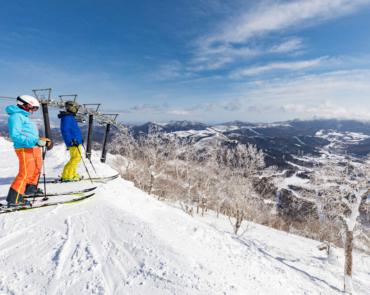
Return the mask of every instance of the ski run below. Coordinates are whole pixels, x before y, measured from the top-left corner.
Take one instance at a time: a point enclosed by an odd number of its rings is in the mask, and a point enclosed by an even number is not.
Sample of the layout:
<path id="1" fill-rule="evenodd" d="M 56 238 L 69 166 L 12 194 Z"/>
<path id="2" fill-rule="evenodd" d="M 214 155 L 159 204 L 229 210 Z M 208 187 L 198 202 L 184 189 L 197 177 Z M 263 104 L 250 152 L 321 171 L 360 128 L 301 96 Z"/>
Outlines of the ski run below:
<path id="1" fill-rule="evenodd" d="M 174 204 L 159 201 L 136 188 L 133 184 L 122 179 L 116 179 L 108 183 L 99 185 L 95 196 L 81 203 L 58 206 L 0 215 L 0 294 L 192 294 L 340 294 L 343 287 L 343 249 L 335 249 L 333 258 L 327 260 L 325 254 L 317 249 L 319 242 L 297 236 L 252 223 L 245 222 L 238 236 L 234 235 L 228 217 L 217 218 L 209 211 L 205 217 L 191 217 Z M 0 191 L 2 196 L 6 195 L 9 185 L 17 171 L 18 165 L 11 143 L 0 137 L 1 163 Z M 357 252 L 354 257 L 354 288 L 358 294 L 370 294 L 370 256 Z M 60 174 L 68 154 L 63 145 L 59 145 L 47 154 L 45 166 L 48 178 Z M 99 163 L 99 154 L 94 154 L 93 160 L 100 175 L 111 175 L 115 173 L 109 166 Z M 85 172 L 81 162 L 80 173 Z"/>

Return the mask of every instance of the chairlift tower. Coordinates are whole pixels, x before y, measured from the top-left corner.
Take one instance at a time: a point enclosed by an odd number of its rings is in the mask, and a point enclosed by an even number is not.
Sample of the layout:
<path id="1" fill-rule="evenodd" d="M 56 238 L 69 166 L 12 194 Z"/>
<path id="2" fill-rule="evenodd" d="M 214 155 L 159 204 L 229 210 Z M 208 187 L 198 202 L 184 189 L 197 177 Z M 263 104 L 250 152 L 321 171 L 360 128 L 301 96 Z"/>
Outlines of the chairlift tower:
<path id="1" fill-rule="evenodd" d="M 44 124 L 44 135 L 51 140 L 51 144 L 47 145 L 47 150 L 51 150 L 53 147 L 53 143 L 50 125 L 50 121 L 48 107 L 49 103 L 51 99 L 51 93 L 52 89 L 51 88 L 47 88 L 45 89 L 36 89 L 32 90 L 36 98 L 40 101 L 42 108 Z"/>
<path id="2" fill-rule="evenodd" d="M 98 111 L 101 105 L 102 104 L 96 103 L 98 104 L 83 104 L 84 110 L 89 119 L 88 122 L 87 142 L 86 147 L 86 158 L 91 159 L 91 154 L 93 134 L 92 135 L 93 130 L 94 114 L 98 114 Z M 95 109 L 94 111 L 91 107 L 95 107 Z M 89 110 L 87 113 L 86 110 Z M 87 107 L 89 107 L 91 108 L 87 108 Z"/>
<path id="3" fill-rule="evenodd" d="M 88 117 L 88 128 L 86 152 L 86 156 L 89 160 L 91 158 L 92 136 L 94 122 L 102 126 L 105 126 L 105 132 L 103 146 L 102 150 L 101 161 L 105 163 L 107 150 L 107 144 L 109 140 L 109 135 L 112 125 L 121 131 L 127 131 L 127 127 L 117 121 L 118 114 L 104 114 L 99 111 L 101 104 L 99 103 L 91 103 L 87 104 L 80 104 L 77 115 L 77 119 L 82 122 L 86 122 L 86 117 Z M 52 88 L 46 88 L 44 89 L 36 89 L 32 90 L 35 96 L 40 102 L 42 106 L 45 130 L 45 136 L 52 139 L 52 136 L 50 126 L 50 121 L 48 107 L 60 109 L 64 109 L 66 101 L 71 101 L 69 100 L 77 101 L 77 94 L 59 95 L 57 100 L 52 98 Z M 51 147 L 47 149 L 53 148 Z"/>
<path id="4" fill-rule="evenodd" d="M 109 121 L 107 122 L 106 123 L 106 127 L 105 132 L 103 145 L 101 157 L 101 162 L 105 163 L 106 159 L 107 149 L 107 143 L 109 140 L 109 136 L 111 125 L 110 121 Z M 102 116 L 112 119 L 114 121 L 116 121 L 118 114 L 102 114 Z"/>

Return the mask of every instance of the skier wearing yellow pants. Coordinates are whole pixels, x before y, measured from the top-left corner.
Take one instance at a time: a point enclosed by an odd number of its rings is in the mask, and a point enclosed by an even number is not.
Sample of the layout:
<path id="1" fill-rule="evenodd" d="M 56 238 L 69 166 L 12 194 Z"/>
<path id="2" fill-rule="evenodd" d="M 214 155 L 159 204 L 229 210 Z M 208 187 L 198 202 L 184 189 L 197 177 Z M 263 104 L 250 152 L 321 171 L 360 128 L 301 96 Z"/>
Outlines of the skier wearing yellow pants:
<path id="1" fill-rule="evenodd" d="M 77 145 L 79 146 L 73 146 L 69 147 L 70 159 L 68 163 L 65 166 L 63 170 L 62 176 L 62 180 L 65 181 L 75 181 L 80 180 L 80 176 L 77 172 L 78 165 L 81 160 L 81 145 Z"/>
<path id="2" fill-rule="evenodd" d="M 63 170 L 62 177 L 62 181 L 68 182 L 69 181 L 77 181 L 81 179 L 80 175 L 77 172 L 78 165 L 81 160 L 81 146 L 83 141 L 80 129 L 75 118 L 78 111 L 78 104 L 73 101 L 67 101 L 65 104 L 66 111 L 62 111 L 58 116 L 61 120 L 61 132 L 65 143 L 70 154 L 70 160 L 65 166 Z"/>

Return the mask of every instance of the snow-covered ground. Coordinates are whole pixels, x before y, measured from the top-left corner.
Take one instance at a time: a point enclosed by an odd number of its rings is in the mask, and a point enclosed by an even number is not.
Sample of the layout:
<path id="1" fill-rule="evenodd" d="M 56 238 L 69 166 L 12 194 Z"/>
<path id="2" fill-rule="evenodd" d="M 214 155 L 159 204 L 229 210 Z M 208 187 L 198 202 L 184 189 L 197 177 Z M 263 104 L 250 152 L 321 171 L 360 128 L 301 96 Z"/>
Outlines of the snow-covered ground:
<path id="1" fill-rule="evenodd" d="M 277 183 L 277 186 L 278 190 L 284 189 L 288 189 L 289 191 L 290 187 L 288 186 L 297 186 L 302 188 L 311 189 L 312 189 L 312 186 L 310 184 L 308 179 L 304 179 L 300 177 L 297 176 L 297 173 L 296 173 L 292 175 L 292 176 L 284 178 L 281 182 Z"/>
<path id="2" fill-rule="evenodd" d="M 343 250 L 335 249 L 339 259 L 329 262 L 325 258 L 325 254 L 317 249 L 318 242 L 271 229 L 257 224 L 245 223 L 238 236 L 234 235 L 228 219 L 224 217 L 217 218 L 210 213 L 205 217 L 191 217 L 174 205 L 161 202 L 134 187 L 133 184 L 122 179 L 117 179 L 99 187 L 94 197 L 81 203 L 0 215 L 0 294 L 194 294 L 341 294 L 343 282 Z M 8 186 L 17 170 L 17 162 L 10 143 L 0 138 L 0 172 L 0 189 L 2 194 L 6 193 Z M 358 294 L 370 294 L 370 257 L 356 252 L 354 263 L 354 286 Z M 57 146 L 47 155 L 46 166 L 48 176 L 59 174 L 67 155 L 63 146 Z M 98 163 L 98 155 L 93 155 L 100 175 L 110 175 L 115 172 L 106 165 Z"/>
<path id="3" fill-rule="evenodd" d="M 323 152 L 333 150 L 341 150 L 341 149 L 345 150 L 346 146 L 353 145 L 357 145 L 361 143 L 362 141 L 367 140 L 370 136 L 367 135 L 362 133 L 354 132 L 339 132 L 331 130 L 321 130 L 317 132 L 316 132 L 315 136 L 321 138 L 328 140 L 330 143 L 326 146 L 324 148 Z"/>

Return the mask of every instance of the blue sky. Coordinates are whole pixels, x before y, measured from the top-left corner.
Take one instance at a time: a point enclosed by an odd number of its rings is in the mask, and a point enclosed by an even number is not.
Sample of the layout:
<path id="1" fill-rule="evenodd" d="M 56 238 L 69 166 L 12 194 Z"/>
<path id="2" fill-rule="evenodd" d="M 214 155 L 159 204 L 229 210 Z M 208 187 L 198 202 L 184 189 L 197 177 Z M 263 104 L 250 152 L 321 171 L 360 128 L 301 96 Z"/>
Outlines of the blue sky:
<path id="1" fill-rule="evenodd" d="M 0 95 L 14 96 L 20 93 L 30 93 L 33 88 L 53 87 L 55 95 L 77 93 L 81 103 L 102 102 L 106 111 L 120 112 L 123 122 L 186 120 L 213 122 L 235 120 L 266 122 L 302 118 L 328 117 L 370 119 L 370 0 L 303 0 L 299 1 L 175 0 L 99 1 L 95 0 L 23 1 L 13 0 L 0 3 Z"/>

